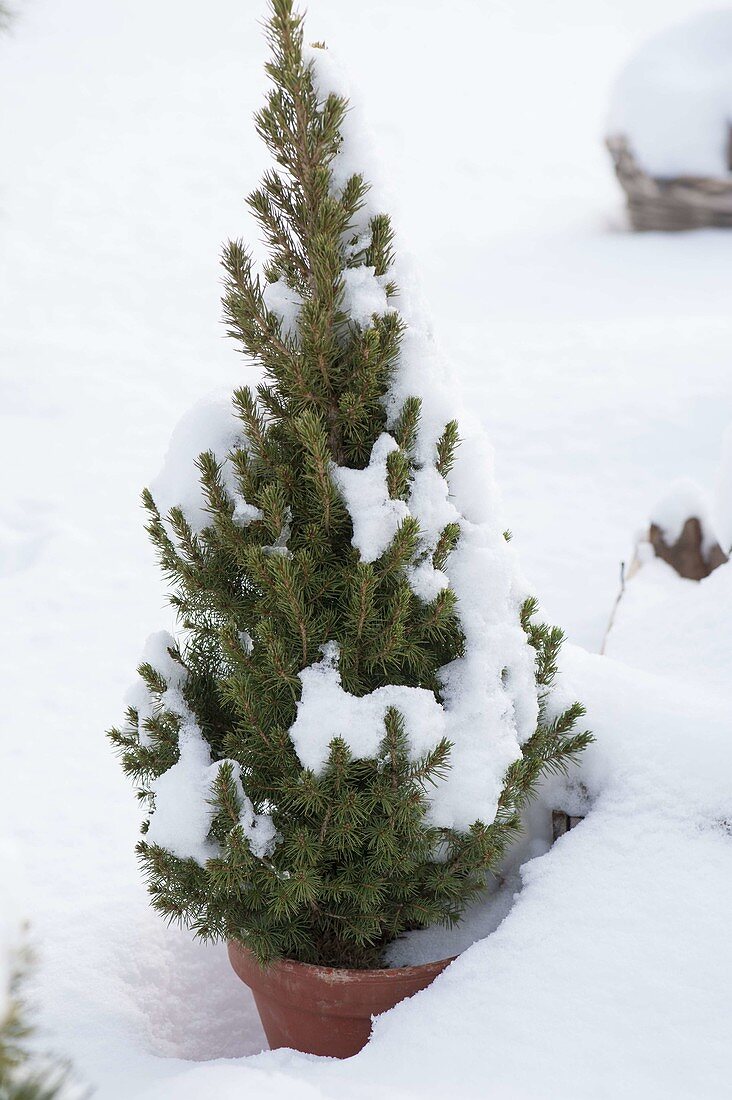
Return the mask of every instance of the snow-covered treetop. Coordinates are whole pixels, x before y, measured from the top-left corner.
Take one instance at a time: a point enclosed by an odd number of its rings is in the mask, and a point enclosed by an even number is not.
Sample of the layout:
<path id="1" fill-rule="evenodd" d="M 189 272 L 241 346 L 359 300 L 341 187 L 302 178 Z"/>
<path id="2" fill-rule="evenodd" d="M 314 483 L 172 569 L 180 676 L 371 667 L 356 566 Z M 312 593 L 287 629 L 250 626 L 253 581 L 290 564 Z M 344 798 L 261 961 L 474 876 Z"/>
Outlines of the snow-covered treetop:
<path id="1" fill-rule="evenodd" d="M 732 8 L 708 12 L 667 29 L 651 38 L 634 53 L 620 74 L 613 91 L 608 122 L 608 134 L 624 134 L 642 169 L 657 178 L 673 178 L 681 176 L 724 177 L 730 175 L 730 124 L 732 120 Z"/>

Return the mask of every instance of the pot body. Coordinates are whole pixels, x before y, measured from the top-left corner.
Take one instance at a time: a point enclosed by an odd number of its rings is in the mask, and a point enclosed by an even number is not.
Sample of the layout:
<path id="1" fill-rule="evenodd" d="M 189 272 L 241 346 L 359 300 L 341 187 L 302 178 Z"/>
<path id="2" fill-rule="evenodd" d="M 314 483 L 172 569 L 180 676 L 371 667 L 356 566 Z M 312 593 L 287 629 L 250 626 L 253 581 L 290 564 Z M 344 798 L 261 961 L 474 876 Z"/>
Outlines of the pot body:
<path id="1" fill-rule="evenodd" d="M 429 985 L 451 962 L 452 958 L 418 966 L 370 970 L 355 970 L 314 966 L 290 960 L 279 960 L 263 970 L 249 950 L 235 940 L 228 943 L 228 954 L 234 971 L 251 989 L 271 1049 L 286 1047 L 312 1054 L 342 1058 L 350 1057 L 363 1048 L 369 1039 L 373 1018 Z"/>

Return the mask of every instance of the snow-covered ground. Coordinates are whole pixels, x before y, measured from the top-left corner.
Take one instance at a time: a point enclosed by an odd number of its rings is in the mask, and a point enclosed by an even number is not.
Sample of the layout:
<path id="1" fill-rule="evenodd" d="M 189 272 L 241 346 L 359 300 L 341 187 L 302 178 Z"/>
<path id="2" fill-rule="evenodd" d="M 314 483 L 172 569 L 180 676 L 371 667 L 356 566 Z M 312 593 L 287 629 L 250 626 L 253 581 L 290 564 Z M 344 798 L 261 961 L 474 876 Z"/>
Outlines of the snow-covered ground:
<path id="1" fill-rule="evenodd" d="M 420 266 L 439 338 L 454 362 L 467 402 L 491 432 L 505 507 L 523 565 L 550 616 L 567 630 L 567 691 L 585 700 L 597 741 L 582 766 L 592 810 L 584 823 L 526 868 L 524 890 L 499 930 L 475 945 L 426 992 L 380 1020 L 371 1045 L 353 1061 L 337 1065 L 282 1052 L 247 1059 L 264 1045 L 256 1014 L 220 947 L 203 949 L 150 913 L 133 855 L 138 809 L 102 733 L 117 717 L 145 636 L 171 623 L 138 506 L 138 491 L 159 469 L 173 425 L 203 392 L 247 379 L 219 323 L 217 254 L 225 237 L 252 234 L 242 201 L 266 163 L 250 122 L 264 90 L 260 2 L 156 0 L 25 0 L 12 37 L 0 41 L 0 312 L 1 399 L 0 579 L 4 615 L 0 836 L 13 839 L 38 965 L 34 985 L 44 1044 L 70 1057 L 101 1100 L 360 1096 L 542 1098 L 720 1098 L 729 1094 L 732 727 L 730 699 L 732 565 L 694 586 L 653 562 L 629 582 L 603 657 L 597 655 L 635 534 L 670 481 L 685 475 L 713 487 L 724 429 L 732 419 L 730 234 L 710 231 L 676 237 L 628 236 L 601 137 L 605 103 L 615 72 L 644 34 L 704 7 L 689 0 L 560 0 L 556 3 L 311 0 L 309 32 L 336 48 L 361 90 L 393 188 L 399 223 Z"/>

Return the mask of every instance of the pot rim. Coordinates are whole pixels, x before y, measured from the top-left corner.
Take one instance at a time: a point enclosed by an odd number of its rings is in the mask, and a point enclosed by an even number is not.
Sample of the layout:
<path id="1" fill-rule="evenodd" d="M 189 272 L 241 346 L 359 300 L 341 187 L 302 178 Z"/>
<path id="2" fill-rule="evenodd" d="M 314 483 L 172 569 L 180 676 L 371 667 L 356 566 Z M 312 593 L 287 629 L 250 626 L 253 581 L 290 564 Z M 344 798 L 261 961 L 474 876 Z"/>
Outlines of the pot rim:
<path id="1" fill-rule="evenodd" d="M 360 977 L 372 975 L 376 978 L 387 975 L 408 978 L 409 976 L 433 967 L 447 968 L 460 954 L 456 954 L 441 959 L 414 965 L 398 967 L 358 968 L 336 967 L 314 963 L 307 963 L 285 957 L 274 959 L 264 967 L 259 968 L 264 975 L 270 967 L 285 968 L 299 968 L 331 974 L 356 975 Z M 232 939 L 228 942 L 238 950 L 248 953 L 250 957 L 254 958 L 253 953 L 245 944 L 238 940 Z"/>

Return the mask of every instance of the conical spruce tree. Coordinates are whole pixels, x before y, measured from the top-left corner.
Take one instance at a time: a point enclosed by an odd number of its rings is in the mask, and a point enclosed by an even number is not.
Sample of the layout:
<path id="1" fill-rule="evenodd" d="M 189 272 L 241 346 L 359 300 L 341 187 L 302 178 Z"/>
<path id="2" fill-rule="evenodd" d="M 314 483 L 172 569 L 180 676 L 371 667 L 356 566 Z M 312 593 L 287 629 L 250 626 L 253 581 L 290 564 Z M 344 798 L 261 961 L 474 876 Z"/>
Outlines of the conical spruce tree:
<path id="1" fill-rule="evenodd" d="M 535 622 L 535 600 L 516 606 L 517 630 L 532 658 L 533 726 L 506 769 L 494 813 L 465 827 L 447 824 L 433 810 L 432 796 L 450 779 L 454 753 L 448 733 L 421 740 L 417 702 L 427 724 L 442 712 L 446 669 L 465 657 L 468 641 L 459 598 L 450 582 L 450 560 L 461 540 L 461 522 L 448 521 L 430 542 L 411 503 L 417 477 L 428 475 L 445 490 L 459 442 L 456 422 L 448 421 L 433 448 L 428 470 L 419 456 L 420 399 L 406 395 L 395 417 L 387 414 L 405 331 L 394 279 L 392 229 L 385 214 L 366 215 L 368 184 L 360 174 L 335 173 L 349 103 L 339 94 L 319 92 L 314 73 L 314 49 L 304 50 L 302 19 L 289 0 L 272 0 L 268 25 L 270 94 L 255 123 L 276 164 L 248 200 L 268 245 L 269 259 L 261 275 L 240 241 L 226 246 L 224 311 L 229 333 L 262 368 L 263 382 L 233 395 L 242 438 L 223 462 L 209 451 L 197 461 L 208 517 L 203 525 L 193 523 L 181 507 L 162 514 L 149 490 L 143 494 L 151 535 L 170 586 L 181 635 L 154 639 L 139 671 L 144 687 L 111 737 L 149 813 L 138 848 L 156 910 L 209 939 L 238 939 L 264 963 L 278 957 L 349 967 L 379 967 L 388 944 L 408 930 L 457 921 L 520 827 L 520 810 L 544 770 L 565 768 L 590 738 L 575 728 L 582 706 L 549 715 L 549 695 L 562 639 L 560 631 Z M 378 288 L 386 306 L 365 317 L 350 291 L 358 279 Z M 393 523 L 369 534 L 362 510 Z M 381 476 L 384 497 L 368 511 L 374 484 Z M 426 570 L 437 583 L 427 591 L 414 580 Z M 361 721 L 371 730 L 369 748 L 358 742 Z"/>

